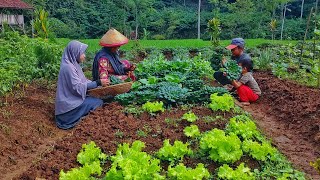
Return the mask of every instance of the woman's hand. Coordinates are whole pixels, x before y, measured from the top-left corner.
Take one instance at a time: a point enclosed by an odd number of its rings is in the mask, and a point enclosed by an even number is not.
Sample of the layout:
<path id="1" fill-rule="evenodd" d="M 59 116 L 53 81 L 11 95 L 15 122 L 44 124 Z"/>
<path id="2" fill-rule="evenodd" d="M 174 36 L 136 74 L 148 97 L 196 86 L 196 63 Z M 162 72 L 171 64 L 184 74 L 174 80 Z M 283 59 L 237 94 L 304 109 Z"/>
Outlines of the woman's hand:
<path id="1" fill-rule="evenodd" d="M 106 86 L 110 85 L 110 80 L 108 79 L 100 79 L 101 83 L 102 86 Z"/>
<path id="2" fill-rule="evenodd" d="M 134 71 L 136 69 L 136 65 L 134 64 L 133 63 L 129 70 L 130 71 Z"/>

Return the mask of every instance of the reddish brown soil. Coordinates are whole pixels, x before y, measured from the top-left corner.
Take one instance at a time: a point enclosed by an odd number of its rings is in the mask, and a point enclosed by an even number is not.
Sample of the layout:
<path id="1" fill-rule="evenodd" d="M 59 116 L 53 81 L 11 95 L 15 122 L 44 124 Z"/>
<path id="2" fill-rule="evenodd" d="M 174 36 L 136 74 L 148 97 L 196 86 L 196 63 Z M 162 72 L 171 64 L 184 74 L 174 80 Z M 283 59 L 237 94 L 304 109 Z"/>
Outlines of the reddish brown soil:
<path id="1" fill-rule="evenodd" d="M 257 123 L 264 133 L 273 140 L 273 144 L 278 147 L 297 168 L 305 172 L 314 179 L 320 179 L 319 174 L 309 165 L 310 161 L 314 161 L 320 157 L 320 90 L 298 85 L 296 83 L 284 80 L 281 80 L 273 76 L 268 72 L 257 72 L 254 75 L 263 93 L 262 97 L 259 99 L 257 103 L 252 104 L 244 109 L 252 114 L 256 119 Z"/>
<path id="2" fill-rule="evenodd" d="M 162 147 L 164 139 L 170 139 L 172 142 L 178 139 L 186 142 L 187 140 L 183 133 L 183 129 L 190 124 L 186 121 L 177 121 L 188 111 L 175 108 L 172 109 L 154 117 L 146 113 L 141 114 L 139 118 L 132 115 L 123 113 L 123 107 L 115 102 L 98 109 L 87 117 L 81 124 L 71 131 L 70 135 L 60 140 L 54 148 L 52 152 L 45 154 L 40 162 L 36 163 L 27 171 L 21 175 L 19 179 L 33 179 L 37 177 L 58 179 L 59 171 L 62 169 L 68 170 L 73 167 L 77 167 L 76 156 L 80 150 L 82 144 L 92 141 L 96 142 L 97 145 L 103 149 L 103 152 L 110 154 L 114 154 L 119 143 L 127 142 L 131 143 L 135 140 L 140 140 L 146 143 L 146 147 L 144 150 L 150 153 L 153 153 Z M 215 127 L 220 129 L 225 127 L 226 121 L 219 121 L 207 123 L 203 121 L 197 121 L 200 131 L 206 131 Z M 214 115 L 212 111 L 207 108 L 201 107 L 194 107 L 192 111 L 200 117 L 210 116 Z M 187 161 L 191 166 L 195 166 L 196 161 Z M 143 131 L 147 136 L 138 135 L 138 131 Z M 166 122 L 164 118 L 170 118 L 170 121 Z"/>
<path id="3" fill-rule="evenodd" d="M 7 98 L 2 98 L 0 101 L 2 105 L 0 112 L 0 143 L 1 141 L 0 150 L 0 179 L 9 179 L 20 174 L 29 168 L 32 164 L 34 162 L 41 160 L 42 156 L 48 152 L 52 151 L 53 147 L 58 139 L 66 135 L 67 133 L 56 128 L 53 120 L 54 110 L 54 96 L 55 90 L 50 90 L 46 88 L 35 85 L 27 88 L 25 92 L 19 90 L 15 91 L 15 94 Z M 7 102 L 7 105 L 3 105 Z"/>
<path id="4" fill-rule="evenodd" d="M 9 105 L 1 106 L 0 121 L 0 179 L 34 179 L 38 177 L 49 179 L 57 179 L 60 169 L 66 170 L 77 166 L 76 155 L 79 151 L 82 144 L 93 140 L 107 153 L 113 154 L 118 144 L 124 142 L 132 142 L 138 138 L 146 143 L 145 151 L 152 152 L 160 148 L 164 139 L 168 138 L 172 140 L 179 139 L 187 141 L 182 132 L 184 127 L 188 125 L 188 122 L 170 123 L 165 123 L 164 118 L 179 119 L 186 110 L 178 110 L 174 108 L 155 117 L 149 115 L 145 113 L 138 118 L 122 112 L 123 107 L 113 103 L 97 110 L 89 115 L 74 129 L 65 131 L 56 128 L 53 120 L 55 88 L 49 89 L 36 85 L 27 88 L 24 96 L 19 97 L 17 92 L 14 97 L 8 97 Z M 320 179 L 314 169 L 309 166 L 309 161 L 313 161 L 320 156 L 319 144 L 320 91 L 305 87 L 286 81 L 282 81 L 265 72 L 257 72 L 255 76 L 264 94 L 257 103 L 244 108 L 252 113 L 263 132 L 273 140 L 274 145 L 278 147 L 298 169 L 304 170 L 312 179 Z M 225 122 L 220 121 L 208 123 L 202 122 L 197 123 L 202 131 L 215 127 L 224 128 Z M 198 107 L 193 110 L 198 115 L 202 116 L 213 115 L 210 110 Z M 195 160 L 186 158 L 184 162 L 191 166 L 195 166 Z M 252 167 L 256 167 L 257 163 L 249 159 L 244 159 Z M 137 135 L 138 130 L 144 131 L 149 136 L 145 137 Z M 217 165 L 213 164 L 209 167 L 211 173 Z"/>

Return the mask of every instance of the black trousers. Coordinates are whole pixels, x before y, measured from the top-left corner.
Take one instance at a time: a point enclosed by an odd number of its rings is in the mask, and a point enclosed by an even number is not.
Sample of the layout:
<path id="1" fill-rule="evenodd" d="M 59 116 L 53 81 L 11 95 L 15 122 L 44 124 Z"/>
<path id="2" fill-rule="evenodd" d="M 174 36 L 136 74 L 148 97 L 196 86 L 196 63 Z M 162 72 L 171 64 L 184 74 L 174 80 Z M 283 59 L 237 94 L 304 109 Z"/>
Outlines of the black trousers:
<path id="1" fill-rule="evenodd" d="M 218 71 L 216 72 L 215 72 L 213 76 L 214 76 L 214 77 L 219 83 L 223 85 L 230 84 L 231 84 L 231 82 L 227 77 L 223 75 L 223 72 Z"/>

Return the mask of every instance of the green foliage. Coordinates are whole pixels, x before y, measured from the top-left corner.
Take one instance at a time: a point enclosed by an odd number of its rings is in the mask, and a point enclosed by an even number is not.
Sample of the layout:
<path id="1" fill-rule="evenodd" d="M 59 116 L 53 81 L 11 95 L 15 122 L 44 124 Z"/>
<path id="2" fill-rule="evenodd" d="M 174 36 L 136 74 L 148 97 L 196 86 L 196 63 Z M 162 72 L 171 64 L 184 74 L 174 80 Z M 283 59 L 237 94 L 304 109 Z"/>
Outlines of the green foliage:
<path id="1" fill-rule="evenodd" d="M 193 112 L 189 111 L 189 112 L 184 114 L 182 117 L 183 120 L 187 120 L 189 122 L 195 122 L 198 118 Z"/>
<path id="2" fill-rule="evenodd" d="M 241 73 L 241 69 L 242 70 L 240 66 L 239 67 L 235 60 L 228 60 L 223 64 L 224 66 L 225 67 L 220 69 L 222 70 L 220 71 L 228 73 L 227 74 L 227 78 L 231 80 L 237 80 L 239 77 Z"/>
<path id="3" fill-rule="evenodd" d="M 253 58 L 254 66 L 259 69 L 262 70 L 269 70 L 271 69 L 272 61 L 273 63 L 276 59 L 276 56 L 272 50 L 268 48 L 259 52 L 259 56 L 257 58 Z"/>
<path id="4" fill-rule="evenodd" d="M 224 164 L 223 166 L 219 167 L 218 173 L 218 177 L 222 179 L 229 180 L 240 180 L 238 179 L 245 180 L 254 180 L 255 178 L 253 174 L 250 170 L 250 168 L 244 166 L 244 163 L 242 163 L 236 168 L 238 169 L 233 170 L 233 169 L 228 166 L 230 165 Z"/>
<path id="5" fill-rule="evenodd" d="M 200 132 L 197 125 L 189 125 L 191 126 L 187 126 L 184 130 L 184 134 L 188 137 L 195 138 L 200 136 Z"/>
<path id="6" fill-rule="evenodd" d="M 181 163 L 178 164 L 178 165 L 173 168 L 170 165 L 168 168 L 168 177 L 172 179 L 183 180 L 190 180 L 195 179 L 199 180 L 203 179 L 207 179 L 210 177 L 210 173 L 209 172 L 204 166 L 202 163 L 199 163 L 195 169 L 193 169 L 185 167 L 185 165 Z"/>
<path id="7" fill-rule="evenodd" d="M 83 166 L 81 167 L 72 169 L 66 173 L 62 170 L 61 170 L 59 179 L 62 180 L 80 180 L 87 179 L 85 180 L 93 179 L 95 179 L 94 178 L 90 176 L 96 174 L 100 176 L 102 172 L 102 169 L 100 165 L 100 160 L 105 161 L 107 157 L 104 153 L 102 153 L 99 147 L 96 147 L 96 144 L 92 141 L 88 144 L 83 144 L 81 150 L 77 156 L 77 161 Z"/>
<path id="8" fill-rule="evenodd" d="M 263 161 L 267 160 L 267 157 L 268 155 L 272 157 L 276 153 L 276 149 L 271 146 L 272 145 L 266 142 L 262 142 L 262 144 L 255 142 L 251 140 L 245 140 L 242 145 L 242 148 L 244 152 L 248 153 L 254 158 L 258 160 Z"/>
<path id="9" fill-rule="evenodd" d="M 178 161 L 178 160 L 182 161 L 183 157 L 186 155 L 190 155 L 193 153 L 191 149 L 188 148 L 188 145 L 190 144 L 186 143 L 184 144 L 183 142 L 175 140 L 174 145 L 171 145 L 169 139 L 165 139 L 167 140 L 164 140 L 163 147 L 158 150 L 157 155 L 160 159 L 165 160 L 172 162 Z"/>
<path id="10" fill-rule="evenodd" d="M 33 23 L 34 28 L 37 34 L 34 34 L 38 37 L 46 39 L 49 37 L 49 33 L 51 33 L 49 28 L 49 24 L 48 17 L 49 13 L 43 9 L 40 9 L 35 11 L 35 19 Z"/>
<path id="11" fill-rule="evenodd" d="M 183 87 L 184 87 L 192 91 L 200 90 L 204 85 L 204 81 L 200 79 L 190 79 L 192 80 L 187 80 L 183 81 Z"/>
<path id="12" fill-rule="evenodd" d="M 145 152 L 141 152 L 145 145 L 142 141 L 134 141 L 131 147 L 126 143 L 119 145 L 117 151 L 115 155 L 111 157 L 112 164 L 110 170 L 106 173 L 105 180 L 114 179 L 147 179 L 145 180 L 152 179 L 164 179 L 164 177 L 160 175 L 161 167 L 159 166 L 160 160 L 156 159 L 149 155 Z"/>
<path id="13" fill-rule="evenodd" d="M 164 112 L 163 102 L 159 101 L 161 102 L 155 101 L 157 102 L 148 102 L 142 105 L 142 109 L 145 111 L 146 111 L 150 113 L 154 113 L 159 112 L 159 111 Z"/>
<path id="14" fill-rule="evenodd" d="M 90 176 L 95 174 L 100 175 L 101 175 L 102 171 L 102 169 L 99 161 L 96 161 L 90 164 L 86 164 L 82 167 L 78 168 L 74 168 L 69 171 L 66 174 L 63 170 L 60 172 L 59 179 L 60 180 L 93 180 L 96 178 Z"/>
<path id="15" fill-rule="evenodd" d="M 187 96 L 188 90 L 188 89 L 180 87 L 178 84 L 170 84 L 166 83 L 168 84 L 163 84 L 163 85 L 159 87 L 159 90 L 157 94 L 157 97 L 163 101 L 164 101 L 169 104 L 172 104 L 181 102 L 185 101 Z"/>
<path id="16" fill-rule="evenodd" d="M 114 85 L 123 83 L 123 81 L 117 77 L 113 75 L 111 75 L 110 78 L 110 85 Z"/>
<path id="17" fill-rule="evenodd" d="M 42 78 L 48 80 L 52 80 L 56 79 L 58 74 L 63 48 L 60 46 L 42 39 L 30 39 L 25 36 L 21 36 L 16 32 L 7 32 L 0 34 L 0 76 L 1 80 L 0 85 L 0 96 L 12 90 L 13 87 L 28 83 L 35 79 Z"/>
<path id="18" fill-rule="evenodd" d="M 222 87 L 214 87 L 206 85 L 201 88 L 201 89 L 191 92 L 188 93 L 187 101 L 189 102 L 198 103 L 206 102 L 210 102 L 210 98 L 211 94 L 218 93 L 218 95 L 222 95 L 223 94 L 228 93 L 227 89 L 226 89 Z"/>
<path id="19" fill-rule="evenodd" d="M 96 146 L 96 144 L 92 141 L 88 144 L 83 144 L 81 150 L 77 156 L 77 160 L 80 164 L 85 165 L 83 164 L 88 164 L 92 163 L 97 160 L 99 159 L 102 160 L 106 160 L 107 156 L 103 153 L 102 153 L 100 148 Z"/>
<path id="20" fill-rule="evenodd" d="M 117 101 L 124 105 L 128 105 L 133 103 L 135 99 L 135 97 L 136 97 L 134 93 L 130 92 L 129 93 L 125 93 L 116 95 L 115 97 L 115 101 Z"/>
<path id="21" fill-rule="evenodd" d="M 300 180 L 304 180 L 306 179 L 304 173 L 298 171 L 293 169 L 292 165 L 287 161 L 285 157 L 278 152 L 277 152 L 271 157 L 269 158 L 272 160 L 266 160 L 261 166 L 261 170 L 255 169 L 255 171 L 254 171 L 256 179 L 289 179 Z"/>
<path id="22" fill-rule="evenodd" d="M 315 168 L 315 169 L 320 175 L 320 158 L 319 158 L 314 162 L 310 162 L 310 165 Z"/>
<path id="23" fill-rule="evenodd" d="M 230 111 L 230 109 L 234 108 L 234 100 L 232 96 L 228 94 L 224 94 L 221 96 L 218 95 L 218 93 L 215 93 L 210 96 L 211 102 L 209 105 L 210 108 L 214 111 L 219 111 L 217 110 L 224 111 Z"/>
<path id="24" fill-rule="evenodd" d="M 123 111 L 123 112 L 135 115 L 135 116 L 139 116 L 142 112 L 143 114 L 143 111 L 141 107 L 139 106 L 131 105 L 129 105 L 125 107 Z"/>
<path id="25" fill-rule="evenodd" d="M 219 37 L 221 33 L 220 20 L 216 18 L 212 18 L 214 19 L 209 20 L 207 26 L 208 26 L 208 30 L 211 36 L 211 40 L 212 44 L 214 47 L 219 46 L 220 42 L 220 38 Z"/>
<path id="26" fill-rule="evenodd" d="M 204 152 L 208 152 L 211 159 L 222 163 L 232 163 L 240 159 L 243 153 L 242 154 L 241 146 L 241 142 L 239 138 L 236 135 L 232 134 L 228 136 L 229 135 L 226 136 L 224 131 L 217 129 L 213 129 L 202 136 L 200 140 L 200 147 Z"/>
<path id="27" fill-rule="evenodd" d="M 251 119 L 247 120 L 247 117 L 244 115 L 239 115 L 230 119 L 229 123 L 226 128 L 226 130 L 230 135 L 231 133 L 237 135 L 243 139 L 250 139 L 255 138 L 261 133 L 259 133 L 255 124 Z"/>

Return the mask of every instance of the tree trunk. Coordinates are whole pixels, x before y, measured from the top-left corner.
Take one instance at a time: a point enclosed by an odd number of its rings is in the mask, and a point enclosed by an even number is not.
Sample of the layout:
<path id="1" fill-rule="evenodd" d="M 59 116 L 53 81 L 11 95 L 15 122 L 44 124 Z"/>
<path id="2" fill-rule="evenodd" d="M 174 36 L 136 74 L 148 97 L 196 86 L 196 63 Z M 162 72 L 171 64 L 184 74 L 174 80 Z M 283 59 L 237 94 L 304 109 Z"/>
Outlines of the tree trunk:
<path id="1" fill-rule="evenodd" d="M 287 6 L 287 2 L 284 6 L 283 14 L 282 21 L 281 34 L 281 41 L 283 39 L 283 35 L 284 25 L 286 14 Z"/>
<path id="2" fill-rule="evenodd" d="M 138 24 L 139 26 L 138 19 L 138 12 L 137 8 L 139 7 L 136 6 L 135 12 L 136 10 L 135 15 L 136 24 L 135 31 L 135 40 L 139 39 L 138 38 Z"/>
<path id="3" fill-rule="evenodd" d="M 198 39 L 200 39 L 200 22 L 201 14 L 200 16 L 201 10 L 201 0 L 199 0 L 198 11 Z"/>
<path id="4" fill-rule="evenodd" d="M 318 10 L 318 6 L 319 0 L 316 0 L 315 7 L 315 14 L 317 15 Z"/>
<path id="5" fill-rule="evenodd" d="M 305 0 L 302 0 L 301 7 L 301 13 L 300 17 L 302 20 L 304 8 L 304 4 Z"/>

